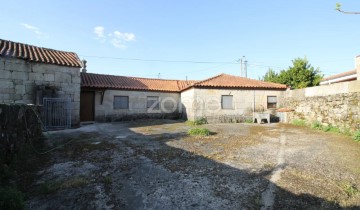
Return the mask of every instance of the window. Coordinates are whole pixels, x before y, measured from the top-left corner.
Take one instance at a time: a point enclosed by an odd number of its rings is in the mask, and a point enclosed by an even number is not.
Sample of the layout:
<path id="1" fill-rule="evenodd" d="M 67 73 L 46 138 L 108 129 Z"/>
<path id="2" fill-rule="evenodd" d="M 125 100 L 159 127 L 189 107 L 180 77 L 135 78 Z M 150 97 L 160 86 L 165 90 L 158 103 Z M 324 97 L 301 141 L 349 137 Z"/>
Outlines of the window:
<path id="1" fill-rule="evenodd" d="M 233 109 L 233 96 L 231 95 L 223 95 L 221 101 L 222 109 Z"/>
<path id="2" fill-rule="evenodd" d="M 275 96 L 268 96 L 267 99 L 267 108 L 270 109 L 276 108 L 277 104 L 277 97 Z"/>
<path id="3" fill-rule="evenodd" d="M 158 110 L 159 108 L 159 97 L 157 96 L 148 96 L 147 99 L 147 108 L 151 108 L 155 110 Z"/>
<path id="4" fill-rule="evenodd" d="M 114 96 L 114 98 L 113 105 L 114 109 L 128 109 L 129 107 L 129 97 L 127 96 Z"/>

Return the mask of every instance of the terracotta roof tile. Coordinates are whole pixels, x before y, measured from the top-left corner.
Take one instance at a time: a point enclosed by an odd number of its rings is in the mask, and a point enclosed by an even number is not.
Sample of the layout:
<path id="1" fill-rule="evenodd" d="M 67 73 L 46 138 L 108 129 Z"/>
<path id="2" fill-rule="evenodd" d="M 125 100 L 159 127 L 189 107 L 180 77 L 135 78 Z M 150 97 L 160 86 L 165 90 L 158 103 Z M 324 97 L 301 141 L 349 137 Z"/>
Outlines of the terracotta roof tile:
<path id="1" fill-rule="evenodd" d="M 88 73 L 81 73 L 81 86 L 91 88 L 105 88 L 116 89 L 139 90 L 164 91 L 171 92 L 180 92 L 189 88 L 194 87 L 205 87 L 228 88 L 249 88 L 272 89 L 285 89 L 288 87 L 285 85 L 255 80 L 231 75 L 223 74 L 216 76 L 206 80 L 201 81 L 189 80 L 188 81 L 182 80 L 173 80 L 155 79 L 132 77 L 119 76 Z"/>
<path id="2" fill-rule="evenodd" d="M 336 79 L 347 76 L 354 75 L 356 79 L 356 76 L 357 72 L 356 69 L 349 71 L 334 75 L 327 77 L 322 79 L 321 81 L 326 81 L 334 79 Z"/>
<path id="3" fill-rule="evenodd" d="M 0 39 L 0 57 L 12 57 L 39 63 L 53 64 L 57 65 L 75 67 L 81 67 L 81 62 L 78 57 L 76 53 L 60 51 L 46 48 L 38 47 L 26 44 L 19 43 Z"/>
<path id="4" fill-rule="evenodd" d="M 286 85 L 268 82 L 261 81 L 247 78 L 236 76 L 225 74 L 220 74 L 220 75 L 198 82 L 193 85 L 195 87 L 206 87 L 227 88 L 251 88 L 270 89 L 286 89 L 287 87 Z"/>
<path id="5" fill-rule="evenodd" d="M 100 88 L 122 89 L 131 90 L 144 90 L 157 91 L 176 92 L 180 92 L 180 90 L 187 87 L 198 81 L 167 80 L 161 79 L 153 79 L 145 78 L 131 77 L 108 75 L 88 73 L 81 73 L 81 87 Z"/>

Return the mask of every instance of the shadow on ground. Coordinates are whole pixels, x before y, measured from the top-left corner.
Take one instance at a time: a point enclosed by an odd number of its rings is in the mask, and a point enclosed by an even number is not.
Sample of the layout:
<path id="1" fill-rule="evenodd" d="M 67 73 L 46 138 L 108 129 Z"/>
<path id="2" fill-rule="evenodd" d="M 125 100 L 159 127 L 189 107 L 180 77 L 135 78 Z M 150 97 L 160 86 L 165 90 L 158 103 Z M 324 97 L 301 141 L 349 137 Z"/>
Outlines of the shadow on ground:
<path id="1" fill-rule="evenodd" d="M 186 133 L 187 128 L 182 122 L 168 121 L 154 121 L 90 125 L 80 129 L 53 133 L 51 139 L 53 145 L 60 144 L 73 140 L 61 149 L 52 153 L 51 166 L 37 173 L 38 177 L 28 190 L 28 199 L 26 203 L 28 209 L 221 209 L 342 209 L 335 201 L 328 201 L 310 194 L 295 194 L 269 181 L 274 172 L 279 168 L 286 169 L 286 164 L 270 166 L 255 170 L 240 164 L 236 166 L 231 166 L 199 154 L 191 149 L 187 150 L 173 146 L 190 143 L 202 148 L 206 148 L 205 142 L 211 138 L 197 138 L 189 137 Z M 347 209 L 359 209 L 358 205 Z M 158 129 L 157 126 L 162 126 L 163 130 Z M 207 148 L 207 152 L 211 152 L 211 148 Z M 221 153 L 221 146 L 217 152 Z"/>

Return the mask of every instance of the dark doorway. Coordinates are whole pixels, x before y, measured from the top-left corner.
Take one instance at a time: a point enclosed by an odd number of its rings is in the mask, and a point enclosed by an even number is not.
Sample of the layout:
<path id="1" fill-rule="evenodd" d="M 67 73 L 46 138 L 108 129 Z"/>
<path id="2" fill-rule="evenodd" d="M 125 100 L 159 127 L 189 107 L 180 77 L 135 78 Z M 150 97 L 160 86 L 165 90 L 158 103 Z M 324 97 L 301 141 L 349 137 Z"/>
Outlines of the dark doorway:
<path id="1" fill-rule="evenodd" d="M 94 108 L 94 104 L 95 92 L 91 91 L 83 91 L 81 92 L 80 101 L 80 121 L 94 121 L 94 113 L 95 109 Z"/>

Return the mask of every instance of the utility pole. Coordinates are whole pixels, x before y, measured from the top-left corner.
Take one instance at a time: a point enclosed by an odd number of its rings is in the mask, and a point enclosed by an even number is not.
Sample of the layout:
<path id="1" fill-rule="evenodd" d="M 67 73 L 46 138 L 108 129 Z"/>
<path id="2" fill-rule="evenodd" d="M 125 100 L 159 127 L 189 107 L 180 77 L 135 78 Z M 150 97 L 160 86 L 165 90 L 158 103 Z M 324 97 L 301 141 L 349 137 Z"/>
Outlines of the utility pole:
<path id="1" fill-rule="evenodd" d="M 241 70 L 240 68 L 241 72 L 240 70 L 240 76 L 243 77 L 245 76 L 245 78 L 247 73 L 246 72 L 247 65 L 246 67 L 247 63 L 246 59 L 245 61 L 245 56 L 241 56 L 243 57 L 238 60 L 239 62 L 240 60 L 240 64 Z M 243 62 L 244 64 L 245 70 L 243 67 Z"/>
<path id="2" fill-rule="evenodd" d="M 244 63 L 244 74 L 245 72 L 244 77 L 247 78 L 247 62 L 249 61 L 245 60 Z"/>

